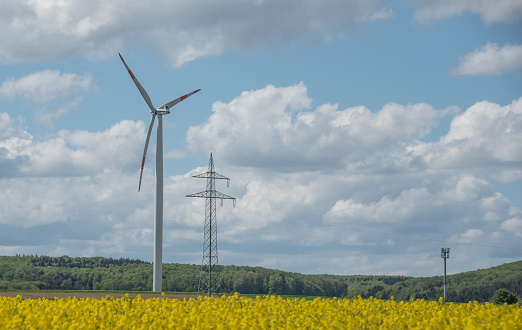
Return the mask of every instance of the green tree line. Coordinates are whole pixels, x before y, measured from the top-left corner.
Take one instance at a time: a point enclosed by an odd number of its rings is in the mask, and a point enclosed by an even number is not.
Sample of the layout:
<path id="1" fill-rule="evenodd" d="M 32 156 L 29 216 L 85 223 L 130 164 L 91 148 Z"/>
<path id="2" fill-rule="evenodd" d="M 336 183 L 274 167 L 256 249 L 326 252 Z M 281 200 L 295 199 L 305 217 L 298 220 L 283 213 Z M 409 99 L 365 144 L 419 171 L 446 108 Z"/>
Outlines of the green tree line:
<path id="1" fill-rule="evenodd" d="M 436 300 L 443 294 L 442 276 L 416 278 L 403 276 L 365 275 L 310 275 L 249 266 L 220 266 L 219 277 L 221 292 L 226 293 L 238 292 L 246 294 L 304 295 L 308 296 L 351 297 L 361 296 L 367 298 L 371 296 L 383 299 L 389 299 L 393 296 L 399 300 L 419 299 Z M 152 264 L 141 260 L 121 258 L 117 259 L 98 257 L 78 257 L 74 258 L 66 256 L 57 257 L 39 256 L 0 256 L 0 290 L 100 290 L 149 291 L 152 287 Z M 522 293 L 522 261 L 491 268 L 447 276 L 448 301 L 461 302 L 474 301 L 491 301 L 496 290 L 504 288 L 520 297 Z M 163 290 L 171 292 L 197 292 L 199 279 L 200 265 L 168 263 L 163 265 Z"/>
<path id="2" fill-rule="evenodd" d="M 490 268 L 456 274 L 447 276 L 447 300 L 454 302 L 466 302 L 470 301 L 487 302 L 491 302 L 496 291 L 500 289 L 505 289 L 513 293 L 518 297 L 522 297 L 522 261 L 518 261 Z M 373 285 L 363 288 L 356 288 L 348 291 L 347 296 L 355 296 L 359 295 L 366 297 L 369 295 L 382 299 L 388 299 L 392 296 L 398 300 L 418 299 L 435 300 L 443 295 L 443 276 L 435 276 L 433 277 L 427 277 L 413 278 L 386 286 L 380 285 Z"/>

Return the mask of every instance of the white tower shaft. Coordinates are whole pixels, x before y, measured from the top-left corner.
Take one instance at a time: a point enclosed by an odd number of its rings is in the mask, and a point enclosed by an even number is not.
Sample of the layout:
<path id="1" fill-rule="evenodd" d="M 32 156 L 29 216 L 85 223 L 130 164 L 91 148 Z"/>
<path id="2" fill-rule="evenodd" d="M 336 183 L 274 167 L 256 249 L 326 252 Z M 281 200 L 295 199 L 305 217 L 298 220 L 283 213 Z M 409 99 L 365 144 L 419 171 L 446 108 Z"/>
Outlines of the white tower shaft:
<path id="1" fill-rule="evenodd" d="M 159 113 L 157 124 L 156 164 L 156 181 L 155 204 L 154 240 L 154 251 L 153 274 L 153 292 L 162 292 L 162 251 L 163 229 L 163 155 L 162 132 L 162 115 Z"/>

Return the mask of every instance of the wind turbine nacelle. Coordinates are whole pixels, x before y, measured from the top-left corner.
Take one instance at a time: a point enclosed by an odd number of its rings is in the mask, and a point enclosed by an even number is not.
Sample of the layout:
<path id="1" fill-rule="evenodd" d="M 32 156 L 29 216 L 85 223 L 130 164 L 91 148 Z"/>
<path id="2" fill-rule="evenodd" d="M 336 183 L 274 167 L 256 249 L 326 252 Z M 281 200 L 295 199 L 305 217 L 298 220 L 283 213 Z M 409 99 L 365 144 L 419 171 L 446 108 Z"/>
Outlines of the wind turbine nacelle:
<path id="1" fill-rule="evenodd" d="M 159 108 L 156 108 L 156 114 L 159 115 L 170 114 L 170 111 L 168 107 L 167 106 L 163 106 Z"/>

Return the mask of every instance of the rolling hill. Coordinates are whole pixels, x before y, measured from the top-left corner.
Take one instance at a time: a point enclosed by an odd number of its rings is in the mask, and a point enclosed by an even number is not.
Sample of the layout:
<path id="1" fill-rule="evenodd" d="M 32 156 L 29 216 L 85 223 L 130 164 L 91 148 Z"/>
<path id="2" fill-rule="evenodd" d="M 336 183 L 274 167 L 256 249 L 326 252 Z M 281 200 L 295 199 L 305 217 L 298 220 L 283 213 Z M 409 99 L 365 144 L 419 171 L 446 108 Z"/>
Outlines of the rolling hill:
<path id="1" fill-rule="evenodd" d="M 366 298 L 371 296 L 382 299 L 394 298 L 400 300 L 418 299 L 437 300 L 443 293 L 443 281 L 441 276 L 415 278 L 404 276 L 368 275 L 308 275 L 258 267 L 242 266 L 221 266 L 220 279 L 221 291 L 259 294 L 353 297 L 359 295 Z M 0 256 L 0 290 L 102 290 L 149 291 L 152 287 L 152 264 L 136 259 L 116 259 L 100 257 L 86 257 L 10 256 Z M 481 302 L 490 301 L 495 291 L 501 288 L 505 288 L 520 297 L 522 293 L 522 260 L 490 268 L 467 272 L 448 276 L 448 301 L 459 302 L 477 301 Z M 195 264 L 163 264 L 163 290 L 170 292 L 197 292 L 200 266 Z"/>

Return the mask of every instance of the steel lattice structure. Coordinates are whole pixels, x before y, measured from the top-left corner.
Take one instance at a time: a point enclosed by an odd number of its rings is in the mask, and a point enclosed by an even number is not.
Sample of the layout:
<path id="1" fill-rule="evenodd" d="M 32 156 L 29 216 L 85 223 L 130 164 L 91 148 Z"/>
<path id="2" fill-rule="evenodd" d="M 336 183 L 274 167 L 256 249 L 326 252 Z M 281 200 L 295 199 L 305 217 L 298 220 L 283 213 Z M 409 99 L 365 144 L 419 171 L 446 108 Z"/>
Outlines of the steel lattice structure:
<path id="1" fill-rule="evenodd" d="M 205 216 L 204 231 L 203 254 L 198 290 L 198 294 L 202 294 L 206 293 L 209 297 L 214 292 L 219 292 L 218 269 L 219 271 L 218 259 L 217 236 L 216 200 L 221 198 L 221 206 L 223 203 L 223 199 L 232 199 L 235 207 L 236 199 L 220 192 L 216 191 L 215 179 L 226 179 L 228 188 L 230 179 L 220 174 L 215 172 L 214 167 L 213 157 L 211 153 L 207 172 L 192 176 L 196 178 L 206 178 L 207 182 L 206 191 L 201 192 L 188 195 L 185 197 L 194 197 L 205 198 Z"/>

